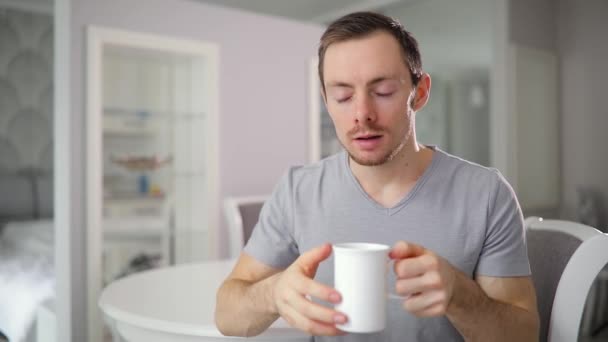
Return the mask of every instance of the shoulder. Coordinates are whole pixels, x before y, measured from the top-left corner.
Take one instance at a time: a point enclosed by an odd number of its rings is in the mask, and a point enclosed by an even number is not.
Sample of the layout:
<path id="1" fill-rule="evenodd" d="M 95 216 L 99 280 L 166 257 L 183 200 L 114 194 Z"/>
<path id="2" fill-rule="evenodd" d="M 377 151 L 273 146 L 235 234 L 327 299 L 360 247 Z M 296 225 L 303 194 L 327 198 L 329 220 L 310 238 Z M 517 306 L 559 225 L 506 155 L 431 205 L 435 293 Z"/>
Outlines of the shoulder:
<path id="1" fill-rule="evenodd" d="M 505 186 L 510 187 L 510 186 L 505 178 L 498 169 L 481 165 L 450 154 L 441 150 L 436 149 L 435 153 L 439 154 L 441 172 L 448 175 L 453 178 L 453 181 L 466 182 L 470 184 L 476 184 L 485 187 L 490 187 L 495 188 Z"/>
<path id="2" fill-rule="evenodd" d="M 342 167 L 343 157 L 342 153 L 338 153 L 311 164 L 290 167 L 286 173 L 283 181 L 288 183 L 293 188 L 305 188 L 329 180 L 334 180 L 342 175 Z"/>
<path id="3" fill-rule="evenodd" d="M 346 178 L 344 170 L 344 156 L 339 153 L 322 160 L 308 165 L 290 167 L 284 174 L 274 191 L 273 197 L 280 201 L 289 202 L 293 206 L 306 206 L 312 203 L 316 203 L 324 198 L 329 194 L 335 193 L 341 190 Z"/>
<path id="4" fill-rule="evenodd" d="M 456 156 L 452 155 L 440 150 L 436 150 L 438 161 L 434 171 L 435 179 L 434 185 L 458 196 L 460 199 L 464 196 L 471 201 L 481 205 L 480 201 L 486 203 L 490 206 L 497 201 L 509 200 L 516 200 L 516 196 L 511 186 L 499 170 L 495 168 L 483 166 Z"/>

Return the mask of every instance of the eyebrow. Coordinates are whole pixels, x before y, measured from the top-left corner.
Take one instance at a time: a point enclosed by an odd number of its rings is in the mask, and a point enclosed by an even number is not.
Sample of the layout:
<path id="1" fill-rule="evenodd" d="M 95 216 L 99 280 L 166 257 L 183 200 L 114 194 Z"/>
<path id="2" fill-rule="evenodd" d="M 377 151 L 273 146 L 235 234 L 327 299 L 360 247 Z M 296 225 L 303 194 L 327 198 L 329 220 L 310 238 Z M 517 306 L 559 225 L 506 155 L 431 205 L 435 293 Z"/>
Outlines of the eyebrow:
<path id="1" fill-rule="evenodd" d="M 389 80 L 390 81 L 399 81 L 399 77 L 395 76 L 381 76 L 373 79 L 365 84 L 368 86 L 376 84 L 385 81 Z M 330 82 L 328 83 L 328 87 L 341 87 L 354 88 L 354 86 L 346 82 L 334 81 L 335 82 Z"/>

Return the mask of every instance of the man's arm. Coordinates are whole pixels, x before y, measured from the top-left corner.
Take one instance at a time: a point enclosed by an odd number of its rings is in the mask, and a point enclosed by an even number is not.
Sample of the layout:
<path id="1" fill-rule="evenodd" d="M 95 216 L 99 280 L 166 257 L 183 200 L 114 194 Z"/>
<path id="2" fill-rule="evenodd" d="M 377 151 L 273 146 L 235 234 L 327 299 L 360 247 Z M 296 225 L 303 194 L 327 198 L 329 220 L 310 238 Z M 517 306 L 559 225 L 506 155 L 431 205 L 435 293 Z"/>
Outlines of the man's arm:
<path id="1" fill-rule="evenodd" d="M 272 298 L 272 288 L 277 277 L 281 270 L 275 269 L 260 262 L 243 252 L 231 273 L 218 290 L 215 317 L 216 325 L 223 334 L 234 336 L 253 336 L 265 331 L 279 316 Z"/>
<path id="2" fill-rule="evenodd" d="M 346 323 L 346 316 L 332 309 L 312 302 L 307 296 L 318 298 L 327 302 L 336 303 L 340 301 L 340 295 L 332 288 L 314 281 L 313 279 L 319 264 L 331 255 L 331 246 L 326 244 L 302 254 L 292 265 L 282 271 L 270 267 L 243 253 L 232 272 L 218 290 L 215 317 L 217 327 L 224 335 L 239 336 L 252 336 L 260 334 L 270 326 L 280 315 L 292 326 L 313 335 L 339 335 L 343 333 L 336 328 L 336 323 Z"/>
<path id="3" fill-rule="evenodd" d="M 469 278 L 442 258 L 420 246 L 399 241 L 393 248 L 390 255 L 395 261 L 394 270 L 397 276 L 396 293 L 407 297 L 403 304 L 404 309 L 419 317 L 446 316 L 467 341 L 538 341 L 539 323 L 535 293 L 530 277 L 510 277 L 504 278 L 479 276 L 475 281 Z"/>
<path id="4" fill-rule="evenodd" d="M 504 278 L 480 276 L 474 281 L 457 270 L 454 286 L 454 294 L 447 310 L 447 317 L 467 341 L 538 341 L 539 335 L 539 319 L 537 309 L 535 291 L 530 277 L 510 277 Z"/>

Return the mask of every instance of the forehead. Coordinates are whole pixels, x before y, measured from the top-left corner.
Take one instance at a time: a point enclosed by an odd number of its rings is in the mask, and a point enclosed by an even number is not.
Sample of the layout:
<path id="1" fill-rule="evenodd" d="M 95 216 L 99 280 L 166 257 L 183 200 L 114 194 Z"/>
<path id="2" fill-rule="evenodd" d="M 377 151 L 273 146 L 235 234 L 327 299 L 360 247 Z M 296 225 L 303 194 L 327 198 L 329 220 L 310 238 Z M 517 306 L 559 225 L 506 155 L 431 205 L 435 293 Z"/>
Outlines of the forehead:
<path id="1" fill-rule="evenodd" d="M 324 59 L 324 79 L 325 83 L 336 82 L 346 82 L 350 83 L 365 82 L 378 77 L 390 75 L 398 75 L 409 80 L 409 72 L 405 64 L 400 46 L 396 39 L 388 33 L 383 30 L 361 38 L 353 39 L 332 44 L 327 48 Z"/>

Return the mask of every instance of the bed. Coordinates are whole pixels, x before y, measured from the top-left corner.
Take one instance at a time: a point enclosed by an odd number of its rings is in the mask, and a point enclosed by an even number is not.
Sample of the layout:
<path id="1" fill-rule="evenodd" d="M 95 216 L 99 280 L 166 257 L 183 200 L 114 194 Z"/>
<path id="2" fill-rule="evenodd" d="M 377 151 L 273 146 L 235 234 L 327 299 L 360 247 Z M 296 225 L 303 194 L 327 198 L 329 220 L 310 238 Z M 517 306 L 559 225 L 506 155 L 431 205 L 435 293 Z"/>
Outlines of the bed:
<path id="1" fill-rule="evenodd" d="M 10 342 L 32 341 L 36 338 L 34 324 L 37 308 L 46 301 L 54 298 L 54 272 L 53 268 L 54 244 L 54 233 L 52 217 L 52 177 L 48 175 L 24 172 L 0 175 L 0 331 Z"/>

